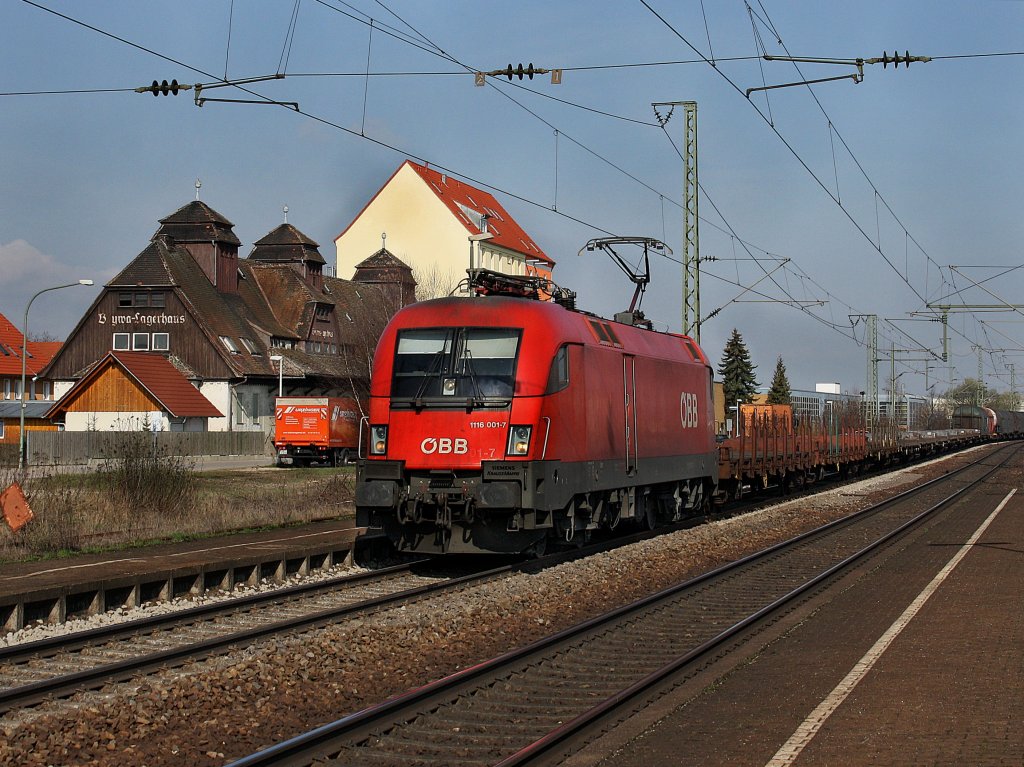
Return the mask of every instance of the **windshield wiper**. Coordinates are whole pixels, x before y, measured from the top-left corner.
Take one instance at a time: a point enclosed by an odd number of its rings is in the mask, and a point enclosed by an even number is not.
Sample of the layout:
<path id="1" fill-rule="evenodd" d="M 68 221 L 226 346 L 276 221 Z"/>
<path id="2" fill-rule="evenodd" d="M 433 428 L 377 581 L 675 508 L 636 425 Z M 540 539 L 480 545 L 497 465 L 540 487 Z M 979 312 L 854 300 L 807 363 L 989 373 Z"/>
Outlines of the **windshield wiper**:
<path id="1" fill-rule="evenodd" d="M 436 367 L 438 376 L 440 375 L 440 371 L 441 363 L 444 357 L 445 350 L 443 346 L 435 355 L 432 359 L 425 373 L 414 398 L 416 408 L 419 409 L 423 408 L 422 397 Z"/>
<path id="2" fill-rule="evenodd" d="M 484 405 L 484 396 L 475 374 L 475 370 L 472 364 L 472 352 L 467 347 L 463 361 L 463 369 L 464 373 L 468 373 L 469 378 L 477 397 L 475 400 L 471 395 L 467 400 L 467 411 L 471 411 L 475 405 Z"/>

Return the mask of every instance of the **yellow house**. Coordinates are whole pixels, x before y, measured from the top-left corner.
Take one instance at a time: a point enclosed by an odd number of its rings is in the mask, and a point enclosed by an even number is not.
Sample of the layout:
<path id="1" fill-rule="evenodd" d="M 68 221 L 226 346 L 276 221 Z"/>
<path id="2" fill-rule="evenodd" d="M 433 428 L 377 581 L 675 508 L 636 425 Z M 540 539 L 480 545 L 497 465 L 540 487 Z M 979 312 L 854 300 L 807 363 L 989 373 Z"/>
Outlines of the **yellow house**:
<path id="1" fill-rule="evenodd" d="M 550 278 L 554 263 L 491 194 L 427 166 L 406 160 L 349 225 L 335 238 L 338 276 L 350 276 L 359 262 L 383 247 L 410 266 L 417 284 L 417 297 L 424 298 L 446 295 L 466 277 L 466 269 L 481 268 L 516 275 L 534 275 Z"/>

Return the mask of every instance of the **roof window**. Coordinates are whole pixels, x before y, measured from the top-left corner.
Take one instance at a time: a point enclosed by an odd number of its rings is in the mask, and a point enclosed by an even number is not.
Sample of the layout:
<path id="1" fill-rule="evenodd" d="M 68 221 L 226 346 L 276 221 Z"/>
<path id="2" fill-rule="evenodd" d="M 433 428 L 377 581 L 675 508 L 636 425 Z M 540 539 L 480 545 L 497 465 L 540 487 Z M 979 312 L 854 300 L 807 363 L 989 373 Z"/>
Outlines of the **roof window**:
<path id="1" fill-rule="evenodd" d="M 262 356 L 262 352 L 258 348 L 252 340 L 246 337 L 240 337 L 242 344 L 249 353 L 250 354 L 256 356 Z"/>

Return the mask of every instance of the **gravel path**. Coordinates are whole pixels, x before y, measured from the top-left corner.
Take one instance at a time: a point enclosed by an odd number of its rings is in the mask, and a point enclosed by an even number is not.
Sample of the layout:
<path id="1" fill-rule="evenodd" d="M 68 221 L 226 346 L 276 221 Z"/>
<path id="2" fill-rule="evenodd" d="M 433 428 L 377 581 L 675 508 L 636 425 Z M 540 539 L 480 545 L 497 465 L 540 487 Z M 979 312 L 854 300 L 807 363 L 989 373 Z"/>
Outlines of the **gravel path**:
<path id="1" fill-rule="evenodd" d="M 0 765 L 218 765 L 520 645 L 837 518 L 973 459 L 963 453 L 916 467 L 637 544 L 533 574 L 521 574 L 462 592 L 458 600 L 435 599 L 294 637 L 259 643 L 244 650 L 100 692 L 85 694 L 0 718 Z"/>

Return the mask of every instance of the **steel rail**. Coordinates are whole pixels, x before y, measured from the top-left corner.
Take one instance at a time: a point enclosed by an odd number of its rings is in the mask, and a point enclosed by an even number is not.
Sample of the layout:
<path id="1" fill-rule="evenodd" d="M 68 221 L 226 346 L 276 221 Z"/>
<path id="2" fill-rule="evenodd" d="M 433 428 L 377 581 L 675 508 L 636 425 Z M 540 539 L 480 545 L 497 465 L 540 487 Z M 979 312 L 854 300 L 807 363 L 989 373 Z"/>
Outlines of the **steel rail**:
<path id="1" fill-rule="evenodd" d="M 407 563 L 369 572 L 343 576 L 285 587 L 268 592 L 261 592 L 208 603 L 170 613 L 162 613 L 119 623 L 12 645 L 0 648 L 0 663 L 17 663 L 29 658 L 46 657 L 58 653 L 74 652 L 101 643 L 162 629 L 191 624 L 255 607 L 307 596 L 320 592 L 329 592 L 341 586 L 353 585 L 407 572 L 414 563 Z"/>
<path id="2" fill-rule="evenodd" d="M 139 674 L 176 666 L 233 649 L 276 634 L 312 629 L 327 625 L 347 616 L 372 611 L 395 604 L 429 596 L 436 592 L 456 588 L 489 578 L 498 577 L 510 567 L 506 566 L 437 583 L 428 584 L 362 601 L 275 622 L 107 664 L 0 691 L 0 713 L 37 704 L 54 697 L 64 697 L 89 689 L 96 689 L 113 682 L 125 681 Z"/>
<path id="3" fill-rule="evenodd" d="M 311 764 L 316 759 L 324 760 L 344 740 L 374 724 L 392 720 L 394 715 L 443 693 L 450 693 L 469 686 L 483 677 L 495 675 L 508 666 L 631 614 L 636 614 L 678 594 L 815 537 L 851 525 L 893 505 L 957 477 L 993 456 L 989 454 L 969 464 L 873 505 L 678 584 L 534 642 L 399 695 L 229 763 L 227 767 L 276 767 Z M 916 524 L 992 474 L 1010 459 L 1012 455 L 977 479 L 942 499 L 939 503 L 857 553 L 830 567 L 808 582 L 762 608 L 674 661 L 657 676 L 659 681 L 794 599 Z M 573 720 L 582 726 L 637 695 L 655 681 L 643 686 L 644 679 Z M 531 757 L 527 750 L 533 746 L 545 750 L 572 734 L 570 722 L 508 758 L 527 760 Z M 502 761 L 502 767 L 519 763 Z"/>
<path id="4" fill-rule="evenodd" d="M 331 608 L 199 641 L 21 685 L 0 690 L 0 714 L 131 678 L 139 674 L 176 666 L 230 650 L 276 634 L 315 629 L 355 614 L 374 611 L 397 604 L 433 596 L 446 590 L 462 588 L 519 571 L 530 572 L 673 531 L 682 525 L 636 534 L 556 553 L 528 562 L 515 562 L 349 604 Z M 346 587 L 401 577 L 417 562 L 353 576 L 347 576 L 219 602 L 90 630 L 73 635 L 54 637 L 0 649 L 0 662 L 26 662 L 69 652 L 77 652 L 113 641 L 148 635 L 193 625 L 219 617 L 247 614 L 262 606 L 288 602 Z"/>
<path id="5" fill-rule="evenodd" d="M 791 591 L 625 689 L 619 692 L 538 740 L 497 763 L 492 767 L 520 767 L 543 755 L 566 739 L 579 733 L 619 707 L 654 687 L 766 617 L 846 570 L 847 568 L 901 535 L 981 483 L 1004 466 L 1017 453 L 1013 453 L 973 482 L 961 488 L 862 549 L 847 557 Z M 949 475 L 937 479 L 947 479 Z"/>

